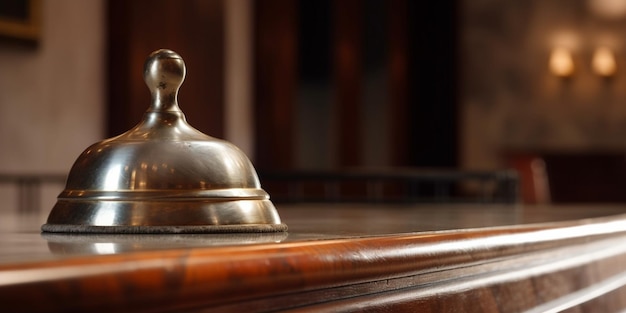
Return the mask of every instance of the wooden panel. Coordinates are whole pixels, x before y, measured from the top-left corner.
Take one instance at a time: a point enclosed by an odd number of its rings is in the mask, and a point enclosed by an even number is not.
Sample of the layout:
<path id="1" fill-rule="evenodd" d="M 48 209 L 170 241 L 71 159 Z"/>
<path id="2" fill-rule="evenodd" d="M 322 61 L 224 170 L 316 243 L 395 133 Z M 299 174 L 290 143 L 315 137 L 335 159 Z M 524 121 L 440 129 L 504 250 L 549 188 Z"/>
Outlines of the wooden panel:
<path id="1" fill-rule="evenodd" d="M 388 137 L 385 164 L 396 166 L 456 167 L 458 152 L 458 60 L 457 1 L 448 3 L 394 0 L 385 3 L 386 9 L 379 13 L 386 16 L 386 43 L 388 78 L 388 102 L 379 104 L 385 107 L 389 120 L 383 123 Z M 297 75 L 297 37 L 301 35 L 297 27 L 299 1 L 268 0 L 256 2 L 257 24 L 256 78 L 257 106 L 257 163 L 263 170 L 293 169 L 294 141 L 299 137 L 292 134 L 299 128 L 292 126 Z M 332 148 L 333 167 L 339 168 L 363 166 L 369 159 L 362 156 L 364 148 L 378 142 L 367 142 L 365 130 L 375 128 L 364 124 L 364 103 L 363 99 L 364 61 L 367 56 L 364 19 L 366 6 L 363 0 L 330 1 L 332 8 L 331 32 L 332 40 L 332 72 L 331 77 L 334 113 L 331 117 L 336 135 Z M 328 31 L 324 27 L 320 32 Z"/>
<path id="2" fill-rule="evenodd" d="M 410 107 L 409 113 L 410 137 L 408 142 L 411 165 L 429 167 L 456 167 L 458 163 L 458 100 L 459 85 L 458 45 L 459 39 L 457 14 L 460 1 L 408 1 L 409 23 L 409 87 L 408 92 Z"/>
<path id="3" fill-rule="evenodd" d="M 339 167 L 359 166 L 362 162 L 360 154 L 363 138 L 361 138 L 361 105 L 362 55 L 363 9 L 363 2 L 358 0 L 333 1 L 334 49 L 334 84 L 336 96 L 336 105 L 338 112 L 337 123 L 338 137 Z"/>
<path id="4" fill-rule="evenodd" d="M 259 168 L 280 169 L 290 169 L 293 164 L 294 117 L 297 63 L 297 18 L 296 1 L 288 0 L 266 0 L 255 2 L 256 23 L 256 40 L 255 44 L 256 52 L 255 64 L 256 124 L 257 133 L 255 166 Z"/>
<path id="5" fill-rule="evenodd" d="M 507 151 L 503 154 L 503 158 L 510 166 L 518 171 L 522 180 L 522 195 L 526 203 L 592 203 L 596 202 L 615 203 L 626 203 L 626 194 L 624 190 L 626 186 L 626 155 L 621 151 L 552 151 L 530 150 L 528 151 Z"/>
<path id="6" fill-rule="evenodd" d="M 408 19 L 408 7 L 407 0 L 392 0 L 388 2 L 388 43 L 389 49 L 388 66 L 389 72 L 388 76 L 390 121 L 389 122 L 390 129 L 391 155 L 391 162 L 393 166 L 406 166 L 410 164 L 408 154 L 409 148 L 408 141 L 409 135 L 408 80 Z"/>
<path id="7" fill-rule="evenodd" d="M 626 155 L 622 152 L 578 152 L 566 153 L 550 152 L 539 154 L 545 162 L 545 166 L 551 199 L 554 203 L 575 202 L 618 202 L 622 203 L 626 202 L 626 195 L 624 191 L 626 187 Z"/>
<path id="8" fill-rule="evenodd" d="M 190 124 L 203 132 L 216 137 L 223 137 L 223 63 L 224 59 L 223 52 L 223 0 L 193 0 L 189 1 L 161 0 L 141 0 L 133 1 L 113 0 L 108 2 L 109 16 L 109 86 L 108 135 L 113 136 L 124 132 L 139 122 L 150 103 L 150 94 L 143 80 L 143 64 L 148 54 L 155 50 L 163 48 L 174 50 L 184 58 L 187 68 L 187 76 L 179 95 L 179 103 Z"/>

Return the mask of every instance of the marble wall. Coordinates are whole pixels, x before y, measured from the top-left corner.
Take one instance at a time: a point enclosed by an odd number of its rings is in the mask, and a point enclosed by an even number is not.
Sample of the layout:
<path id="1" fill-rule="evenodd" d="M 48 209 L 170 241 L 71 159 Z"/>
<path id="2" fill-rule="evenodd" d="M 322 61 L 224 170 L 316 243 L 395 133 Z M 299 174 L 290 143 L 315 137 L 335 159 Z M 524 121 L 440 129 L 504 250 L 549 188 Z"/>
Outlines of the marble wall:
<path id="1" fill-rule="evenodd" d="M 626 3 L 622 0 L 464 0 L 461 27 L 461 58 L 462 68 L 461 121 L 462 160 L 464 168 L 487 169 L 502 166 L 502 152 L 509 150 L 548 150 L 553 151 L 626 150 Z M 575 66 L 574 75 L 566 79 L 553 75 L 548 68 L 549 53 L 558 46 L 571 50 Z M 591 60 L 594 50 L 599 47 L 607 47 L 613 50 L 616 56 L 618 71 L 614 77 L 608 79 L 597 75 L 592 71 Z"/>
<path id="2" fill-rule="evenodd" d="M 69 0 L 42 1 L 43 27 L 38 47 L 28 47 L 4 42 L 0 43 L 0 173 L 67 173 L 77 156 L 90 144 L 103 139 L 104 132 L 105 78 L 105 17 L 104 2 L 100 0 L 81 1 Z M 14 189 L 0 185 L 1 209 L 15 208 Z M 48 207 L 63 186 L 55 186 L 45 190 L 43 207 Z"/>

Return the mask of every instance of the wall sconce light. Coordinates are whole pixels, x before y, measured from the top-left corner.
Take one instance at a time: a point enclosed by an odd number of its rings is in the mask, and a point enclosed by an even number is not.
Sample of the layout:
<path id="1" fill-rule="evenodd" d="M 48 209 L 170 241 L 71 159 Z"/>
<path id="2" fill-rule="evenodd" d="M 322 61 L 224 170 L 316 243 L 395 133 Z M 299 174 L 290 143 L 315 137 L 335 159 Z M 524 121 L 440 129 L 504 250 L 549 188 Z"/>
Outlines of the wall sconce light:
<path id="1" fill-rule="evenodd" d="M 571 53 L 568 49 L 562 48 L 555 48 L 551 53 L 549 63 L 549 67 L 551 72 L 556 76 L 565 78 L 573 75 L 575 68 L 573 58 Z"/>
<path id="2" fill-rule="evenodd" d="M 616 74 L 617 68 L 615 56 L 612 50 L 608 48 L 604 47 L 600 47 L 594 51 L 592 59 L 592 68 L 595 73 L 600 76 L 606 77 L 610 77 Z"/>

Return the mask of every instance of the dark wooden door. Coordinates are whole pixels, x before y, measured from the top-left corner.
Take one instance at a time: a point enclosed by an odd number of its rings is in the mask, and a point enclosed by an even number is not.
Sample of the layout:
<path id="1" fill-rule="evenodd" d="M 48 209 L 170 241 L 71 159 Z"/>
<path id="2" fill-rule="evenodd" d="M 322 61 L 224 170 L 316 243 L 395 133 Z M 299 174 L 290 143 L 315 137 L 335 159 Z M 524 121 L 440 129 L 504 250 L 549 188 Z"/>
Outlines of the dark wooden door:
<path id="1" fill-rule="evenodd" d="M 298 0 L 257 0 L 256 5 L 256 43 L 257 165 L 263 169 L 318 169 L 331 170 L 340 168 L 378 166 L 455 167 L 458 163 L 458 58 L 457 1 L 427 2 L 400 0 Z M 315 90 L 303 96 L 302 89 Z"/>
<path id="2" fill-rule="evenodd" d="M 108 8 L 109 51 L 108 64 L 109 99 L 107 133 L 111 136 L 117 135 L 129 129 L 140 121 L 150 102 L 150 94 L 143 81 L 143 64 L 146 58 L 152 51 L 163 48 L 174 50 L 184 58 L 187 68 L 187 75 L 179 93 L 179 103 L 190 124 L 201 131 L 213 136 L 221 137 L 223 133 L 223 107 L 224 97 L 223 78 L 224 12 L 222 0 L 187 0 L 183 1 L 171 0 L 112 0 L 107 2 Z"/>

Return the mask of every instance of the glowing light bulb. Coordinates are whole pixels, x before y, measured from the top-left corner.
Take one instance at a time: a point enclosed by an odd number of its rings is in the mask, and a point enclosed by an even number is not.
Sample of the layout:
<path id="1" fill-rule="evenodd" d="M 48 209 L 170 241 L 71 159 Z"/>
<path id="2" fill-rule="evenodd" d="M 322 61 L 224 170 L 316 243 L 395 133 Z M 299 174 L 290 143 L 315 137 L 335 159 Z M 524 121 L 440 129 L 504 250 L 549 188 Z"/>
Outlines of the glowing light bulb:
<path id="1" fill-rule="evenodd" d="M 555 75 L 561 77 L 568 77 L 573 75 L 575 68 L 573 58 L 570 51 L 564 48 L 555 48 L 551 53 L 549 63 L 549 67 L 551 72 Z"/>
<path id="2" fill-rule="evenodd" d="M 598 75 L 606 77 L 612 76 L 616 73 L 617 67 L 615 56 L 612 50 L 606 47 L 602 47 L 595 50 L 592 60 L 592 68 L 594 72 Z"/>

